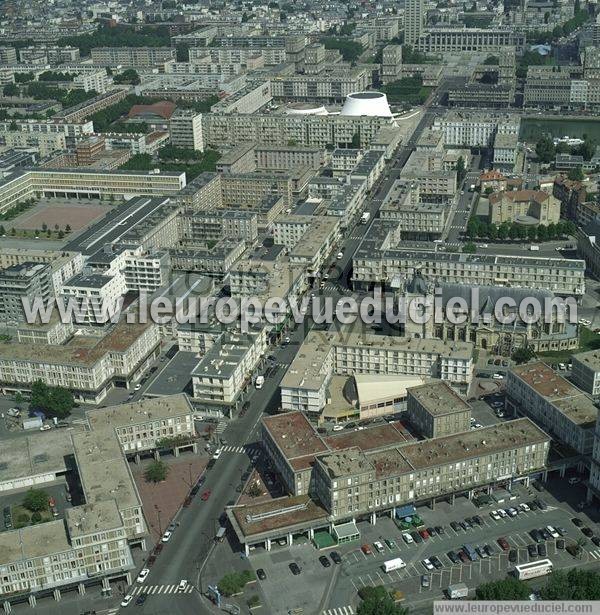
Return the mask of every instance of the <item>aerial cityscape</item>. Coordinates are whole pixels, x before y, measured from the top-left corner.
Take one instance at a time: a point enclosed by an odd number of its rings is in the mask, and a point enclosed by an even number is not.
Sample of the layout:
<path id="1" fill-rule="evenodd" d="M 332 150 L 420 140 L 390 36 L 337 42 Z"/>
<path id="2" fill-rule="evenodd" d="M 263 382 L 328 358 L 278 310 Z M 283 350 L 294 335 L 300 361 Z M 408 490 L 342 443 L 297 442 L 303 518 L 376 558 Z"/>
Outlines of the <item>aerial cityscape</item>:
<path id="1" fill-rule="evenodd" d="M 428 615 L 440 608 L 514 600 L 531 606 L 560 600 L 600 601 L 600 3 L 596 0 L 111 0 L 0 0 L 0 509 L 0 613 L 48 615 L 212 615 Z"/>

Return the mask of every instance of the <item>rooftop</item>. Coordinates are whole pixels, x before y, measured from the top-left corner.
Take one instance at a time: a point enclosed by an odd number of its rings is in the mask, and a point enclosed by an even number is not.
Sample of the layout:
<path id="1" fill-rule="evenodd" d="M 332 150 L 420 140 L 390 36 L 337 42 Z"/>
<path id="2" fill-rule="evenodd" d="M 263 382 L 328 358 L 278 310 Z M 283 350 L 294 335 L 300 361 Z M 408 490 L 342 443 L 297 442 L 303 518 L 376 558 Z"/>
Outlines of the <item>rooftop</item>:
<path id="1" fill-rule="evenodd" d="M 79 506 L 71 508 L 65 509 L 65 518 L 70 538 L 75 538 L 100 532 L 119 528 L 123 528 L 123 522 L 116 503 L 114 499 Z"/>
<path id="2" fill-rule="evenodd" d="M 305 415 L 300 412 L 290 412 L 283 414 L 270 416 L 263 419 L 263 426 L 268 432 L 287 460 L 328 451 L 326 445 L 316 432 L 314 428 Z"/>
<path id="3" fill-rule="evenodd" d="M 446 382 L 438 381 L 432 381 L 426 384 L 409 389 L 408 393 L 409 397 L 414 397 L 432 416 L 438 416 L 460 412 L 470 412 L 471 408 L 469 404 L 460 397 Z"/>
<path id="4" fill-rule="evenodd" d="M 19 529 L 0 533 L 0 566 L 32 558 L 54 555 L 71 550 L 64 523 L 61 519 Z"/>

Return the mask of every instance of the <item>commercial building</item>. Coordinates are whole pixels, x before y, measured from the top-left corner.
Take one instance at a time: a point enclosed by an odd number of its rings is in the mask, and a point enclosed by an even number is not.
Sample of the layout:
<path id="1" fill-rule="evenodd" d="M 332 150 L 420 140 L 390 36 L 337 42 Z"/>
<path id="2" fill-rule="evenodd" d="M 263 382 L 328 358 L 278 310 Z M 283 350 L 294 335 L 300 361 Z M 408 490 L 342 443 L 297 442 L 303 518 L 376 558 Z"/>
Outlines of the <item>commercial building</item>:
<path id="1" fill-rule="evenodd" d="M 202 116 L 194 111 L 186 109 L 177 109 L 170 118 L 169 123 L 169 131 L 171 144 L 176 147 L 201 151 L 204 151 L 204 142 L 202 132 Z"/>
<path id="2" fill-rule="evenodd" d="M 101 66 L 144 67 L 150 67 L 157 66 L 166 61 L 176 59 L 176 49 L 169 47 L 99 47 L 91 49 L 91 55 L 93 64 Z"/>
<path id="3" fill-rule="evenodd" d="M 407 45 L 413 46 L 419 41 L 425 24 L 426 16 L 425 0 L 407 0 L 405 7 L 404 26 L 404 40 Z"/>
<path id="4" fill-rule="evenodd" d="M 598 410 L 589 396 L 574 386 L 543 362 L 539 361 L 515 367 L 508 372 L 506 381 L 507 407 L 520 414 L 528 416 L 543 428 L 552 438 L 569 446 L 580 455 L 591 455 L 593 446 L 595 426 L 598 418 Z"/>
<path id="5" fill-rule="evenodd" d="M 451 110 L 442 117 L 435 119 L 433 129 L 442 131 L 444 138 L 444 144 L 448 147 L 454 146 L 463 147 L 492 147 L 497 134 L 512 134 L 518 136 L 520 128 L 520 117 L 514 114 L 500 113 L 464 112 L 466 111 Z"/>
<path id="6" fill-rule="evenodd" d="M 519 52 L 525 48 L 525 35 L 509 27 L 481 28 L 473 28 L 439 25 L 428 29 L 415 40 L 414 45 L 418 50 L 427 53 L 485 52 L 498 52 L 513 47 Z"/>

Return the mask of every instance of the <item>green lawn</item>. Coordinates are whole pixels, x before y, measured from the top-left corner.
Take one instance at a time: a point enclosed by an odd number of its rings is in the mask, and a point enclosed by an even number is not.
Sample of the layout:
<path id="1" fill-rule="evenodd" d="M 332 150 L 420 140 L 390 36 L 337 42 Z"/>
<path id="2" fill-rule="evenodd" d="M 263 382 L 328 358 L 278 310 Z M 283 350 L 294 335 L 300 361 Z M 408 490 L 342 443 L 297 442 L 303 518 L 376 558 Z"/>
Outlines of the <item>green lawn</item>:
<path id="1" fill-rule="evenodd" d="M 580 326 L 579 345 L 579 349 L 570 350 L 547 352 L 537 353 L 538 358 L 544 360 L 546 359 L 555 362 L 565 362 L 569 360 L 573 354 L 586 351 L 600 348 L 600 334 L 595 333 L 589 328 Z"/>
<path id="2" fill-rule="evenodd" d="M 32 525 L 31 518 L 32 512 L 20 505 L 13 505 L 11 509 L 13 528 L 16 529 L 31 525 Z M 47 522 L 53 520 L 53 516 L 50 510 L 40 512 L 42 519 L 38 524 Z"/>

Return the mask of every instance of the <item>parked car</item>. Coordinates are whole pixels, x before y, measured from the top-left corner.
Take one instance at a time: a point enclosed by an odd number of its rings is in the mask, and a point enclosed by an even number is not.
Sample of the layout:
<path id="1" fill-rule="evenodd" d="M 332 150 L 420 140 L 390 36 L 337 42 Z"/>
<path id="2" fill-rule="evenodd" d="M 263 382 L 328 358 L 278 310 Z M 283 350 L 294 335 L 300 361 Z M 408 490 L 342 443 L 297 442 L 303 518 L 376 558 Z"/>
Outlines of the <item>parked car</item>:
<path id="1" fill-rule="evenodd" d="M 492 519 L 496 520 L 496 521 L 501 519 L 500 515 L 497 510 L 493 510 L 489 513 Z"/>
<path id="2" fill-rule="evenodd" d="M 530 531 L 530 535 L 533 540 L 537 543 L 542 542 L 543 540 L 543 536 L 539 529 L 534 529 Z"/>
<path id="3" fill-rule="evenodd" d="M 427 531 L 430 536 L 434 536 L 436 535 L 436 531 L 434 527 L 430 527 L 426 528 Z"/>
<path id="4" fill-rule="evenodd" d="M 421 536 L 418 531 L 413 531 L 409 533 L 413 539 L 414 542 L 418 544 L 419 544 L 423 542 L 423 538 Z"/>
<path id="5" fill-rule="evenodd" d="M 327 568 L 331 566 L 329 559 L 324 555 L 323 555 L 318 558 L 320 560 L 319 561 L 324 568 Z"/>
<path id="6" fill-rule="evenodd" d="M 298 575 L 301 573 L 301 569 L 298 565 L 297 563 L 293 562 L 289 564 L 289 568 L 293 575 L 297 576 Z"/>
<path id="7" fill-rule="evenodd" d="M 373 544 L 377 552 L 381 553 L 385 551 L 385 549 L 383 545 L 380 541 L 374 541 L 374 543 Z"/>
<path id="8" fill-rule="evenodd" d="M 265 572 L 264 569 L 260 568 L 256 570 L 257 578 L 260 580 L 265 580 L 267 577 Z"/>
<path id="9" fill-rule="evenodd" d="M 537 548 L 535 544 L 529 544 L 527 547 L 528 553 L 531 558 L 533 558 L 537 556 Z"/>
<path id="10" fill-rule="evenodd" d="M 596 536 L 592 536 L 591 539 L 592 543 L 597 546 L 600 546 L 600 537 Z"/>
<path id="11" fill-rule="evenodd" d="M 431 559 L 423 559 L 422 561 L 422 565 L 429 571 L 434 570 L 434 567 L 430 560 Z"/>
<path id="12" fill-rule="evenodd" d="M 132 601 L 134 597 L 133 595 L 129 594 L 127 596 L 126 594 L 120 604 L 120 607 L 124 608 L 128 606 Z"/>
<path id="13" fill-rule="evenodd" d="M 340 564 L 342 563 L 342 559 L 338 552 L 334 551 L 333 550 L 330 554 L 330 556 L 332 560 L 335 564 Z"/>
<path id="14" fill-rule="evenodd" d="M 530 507 L 525 503 L 521 503 L 519 506 L 520 510 L 523 512 L 528 512 L 530 511 Z"/>
<path id="15" fill-rule="evenodd" d="M 490 544 L 485 544 L 484 547 L 484 549 L 487 555 L 490 556 L 494 554 L 494 550 Z"/>
<path id="16" fill-rule="evenodd" d="M 141 583 L 143 583 L 148 575 L 150 571 L 148 568 L 143 568 L 140 572 L 137 577 L 136 582 Z"/>
<path id="17" fill-rule="evenodd" d="M 460 521 L 459 524 L 461 528 L 465 531 L 471 527 L 464 521 Z"/>
<path id="18" fill-rule="evenodd" d="M 506 518 L 508 516 L 505 510 L 503 509 L 498 509 L 498 513 L 501 518 Z"/>
<path id="19" fill-rule="evenodd" d="M 369 545 L 367 544 L 363 544 L 361 547 L 361 551 L 366 555 L 371 555 L 372 553 L 372 551 Z"/>
<path id="20" fill-rule="evenodd" d="M 452 521 L 450 524 L 451 528 L 455 531 L 458 532 L 458 531 L 460 528 L 459 524 L 455 521 Z"/>
<path id="21" fill-rule="evenodd" d="M 565 540 L 561 538 L 556 541 L 556 548 L 560 550 L 564 550 L 565 548 Z"/>
<path id="22" fill-rule="evenodd" d="M 135 602 L 136 606 L 141 606 L 146 602 L 147 598 L 147 594 L 145 593 L 139 593 L 137 597 Z"/>
<path id="23" fill-rule="evenodd" d="M 548 506 L 545 501 L 538 498 L 536 501 L 537 501 L 537 504 L 541 511 L 542 510 L 547 510 L 548 508 Z"/>
<path id="24" fill-rule="evenodd" d="M 403 532 L 402 535 L 402 537 L 406 544 L 412 544 L 414 541 L 413 536 L 411 536 L 411 534 L 407 532 Z"/>
<path id="25" fill-rule="evenodd" d="M 477 525 L 481 526 L 483 525 L 483 521 L 481 517 L 478 515 L 476 515 L 472 518 Z"/>
<path id="26" fill-rule="evenodd" d="M 430 561 L 436 569 L 440 569 L 443 568 L 443 564 L 440 559 L 436 556 L 432 556 L 428 559 L 430 559 Z"/>
<path id="27" fill-rule="evenodd" d="M 538 510 L 539 507 L 536 501 L 532 501 L 528 503 L 528 504 L 532 512 L 533 511 Z"/>
<path id="28" fill-rule="evenodd" d="M 539 557 L 546 557 L 547 553 L 547 551 L 545 543 L 539 543 L 537 546 L 537 553 Z"/>
<path id="29" fill-rule="evenodd" d="M 484 559 L 488 557 L 488 554 L 487 554 L 482 546 L 477 546 L 475 549 L 477 553 L 481 559 Z"/>
<path id="30" fill-rule="evenodd" d="M 161 539 L 162 542 L 165 543 L 169 541 L 172 535 L 172 532 L 167 530 L 163 535 Z"/>
<path id="31" fill-rule="evenodd" d="M 559 538 L 560 536 L 559 532 L 553 527 L 553 526 L 550 525 L 546 526 L 546 530 L 550 535 L 553 538 Z"/>
<path id="32" fill-rule="evenodd" d="M 499 545 L 502 549 L 503 551 L 507 551 L 511 548 L 508 542 L 505 537 L 501 537 L 497 539 L 497 541 Z"/>
<path id="33" fill-rule="evenodd" d="M 460 550 L 459 552 L 458 550 L 458 555 L 462 563 L 467 563 L 470 561 L 467 555 L 464 551 Z"/>
<path id="34" fill-rule="evenodd" d="M 518 510 L 513 507 L 511 507 L 506 510 L 507 514 L 511 517 L 516 517 L 518 514 Z"/>
<path id="35" fill-rule="evenodd" d="M 575 526 L 580 528 L 581 527 L 583 526 L 583 522 L 581 519 L 577 518 L 572 518 L 571 521 Z"/>
<path id="36" fill-rule="evenodd" d="M 419 532 L 421 537 L 425 540 L 429 539 L 430 537 L 429 532 L 425 529 L 419 530 Z"/>
<path id="37" fill-rule="evenodd" d="M 186 579 L 182 579 L 179 583 L 177 589 L 177 591 L 182 592 L 186 590 L 188 586 L 188 582 Z"/>
<path id="38" fill-rule="evenodd" d="M 508 554 L 508 558 L 511 563 L 517 562 L 518 556 L 517 550 L 513 549 L 511 549 Z"/>
<path id="39" fill-rule="evenodd" d="M 430 585 L 430 580 L 429 575 L 424 574 L 424 575 L 421 576 L 421 587 L 426 588 L 428 588 Z"/>
<path id="40" fill-rule="evenodd" d="M 385 539 L 384 541 L 387 546 L 390 550 L 395 549 L 397 545 L 396 545 L 395 541 L 394 541 L 390 539 Z"/>
<path id="41" fill-rule="evenodd" d="M 202 501 L 206 501 L 210 498 L 211 492 L 210 490 L 207 490 L 202 493 L 201 498 Z"/>
<path id="42" fill-rule="evenodd" d="M 460 562 L 460 558 L 457 553 L 453 551 L 449 551 L 446 555 L 450 560 L 453 564 L 457 564 Z"/>
<path id="43" fill-rule="evenodd" d="M 445 530 L 443 526 L 436 526 L 435 528 L 437 533 L 440 535 L 444 535 L 445 534 Z"/>
<path id="44" fill-rule="evenodd" d="M 581 531 L 586 537 L 591 538 L 593 535 L 593 531 L 588 527 L 585 527 L 581 528 Z"/>

